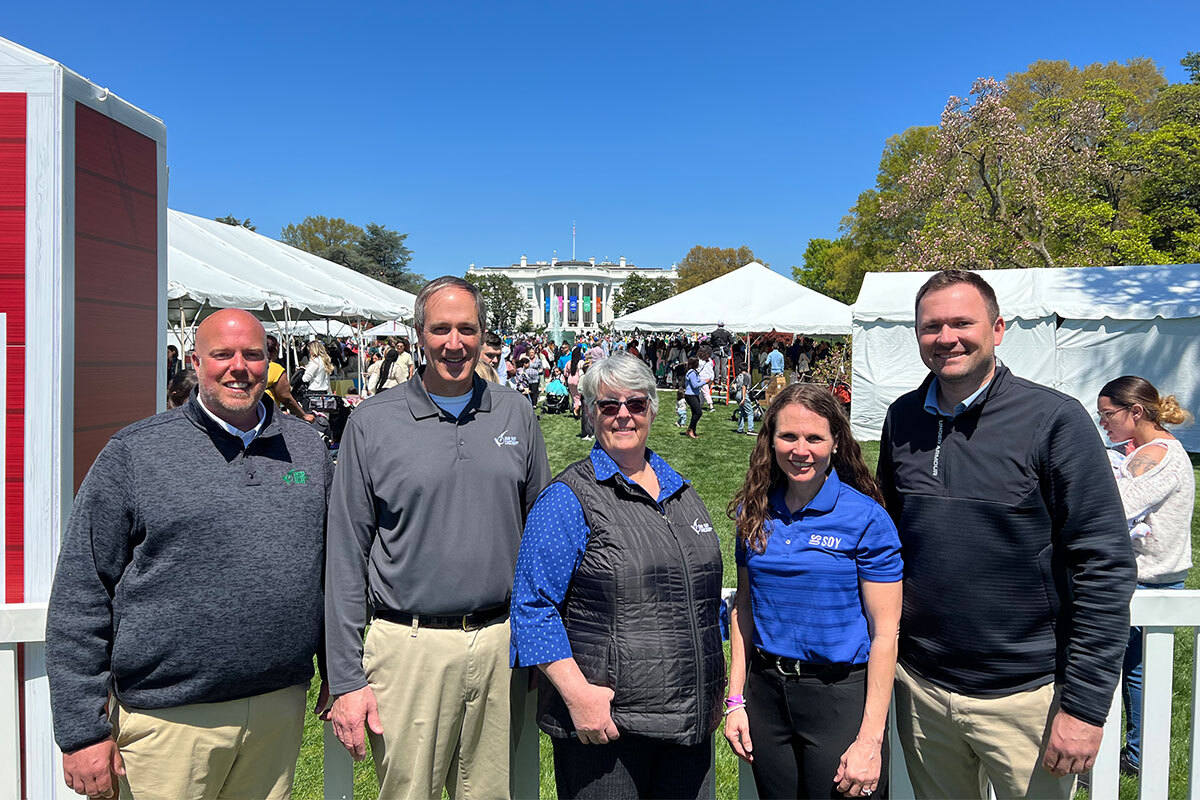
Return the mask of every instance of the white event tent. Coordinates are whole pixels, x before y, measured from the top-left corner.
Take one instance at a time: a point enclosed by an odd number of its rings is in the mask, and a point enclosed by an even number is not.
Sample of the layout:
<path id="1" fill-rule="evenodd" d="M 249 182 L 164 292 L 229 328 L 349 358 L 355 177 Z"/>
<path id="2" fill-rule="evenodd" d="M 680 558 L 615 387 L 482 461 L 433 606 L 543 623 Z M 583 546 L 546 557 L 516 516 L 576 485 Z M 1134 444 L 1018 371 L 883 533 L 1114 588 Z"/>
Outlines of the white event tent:
<path id="1" fill-rule="evenodd" d="M 655 304 L 618 318 L 613 322 L 615 329 L 654 332 L 670 332 L 678 330 L 705 332 L 713 330 L 720 320 L 730 332 L 772 331 L 808 335 L 846 335 L 851 331 L 850 307 L 803 286 L 757 262 L 751 262 L 745 266 Z"/>
<path id="2" fill-rule="evenodd" d="M 298 319 L 393 320 L 411 316 L 416 297 L 355 271 L 248 230 L 169 209 L 168 214 L 168 319 L 183 329 L 193 326 L 204 308 L 242 308 L 285 326 Z"/>
<path id="3" fill-rule="evenodd" d="M 1109 380 L 1127 374 L 1143 376 L 1163 392 L 1176 395 L 1182 407 L 1196 414 L 1200 403 L 1200 265 L 1175 265 L 995 270 L 983 275 L 996 292 L 1007 330 L 996 355 L 1017 375 L 1066 392 L 1094 411 L 1097 391 Z M 888 406 L 900 395 L 917 387 L 929 372 L 918 356 L 914 327 L 914 299 L 917 290 L 933 273 L 868 273 L 853 308 L 853 380 L 852 429 L 857 439 L 878 440 Z M 1189 451 L 1200 451 L 1200 426 L 1192 425 L 1171 429 Z"/>

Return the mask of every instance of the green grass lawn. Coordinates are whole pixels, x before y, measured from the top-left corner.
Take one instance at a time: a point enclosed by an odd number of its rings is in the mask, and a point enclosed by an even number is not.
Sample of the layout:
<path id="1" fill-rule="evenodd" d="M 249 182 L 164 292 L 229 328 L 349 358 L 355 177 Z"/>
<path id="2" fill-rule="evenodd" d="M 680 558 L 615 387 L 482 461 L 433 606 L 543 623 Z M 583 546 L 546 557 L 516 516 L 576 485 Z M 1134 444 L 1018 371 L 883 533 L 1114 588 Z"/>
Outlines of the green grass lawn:
<path id="1" fill-rule="evenodd" d="M 699 440 L 688 439 L 674 425 L 674 393 L 662 392 L 660 413 L 652 428 L 649 446 L 695 486 L 708 508 L 721 541 L 725 563 L 725 586 L 734 586 L 733 525 L 724 512 L 727 504 L 744 477 L 754 439 L 734 433 L 737 424 L 731 421 L 732 408 L 704 414 L 698 426 Z M 1188 631 L 1180 630 L 1176 636 L 1174 709 L 1172 723 L 1172 769 L 1170 798 L 1181 800 L 1186 796 L 1190 721 L 1192 645 Z M 542 424 L 552 473 L 586 456 L 593 444 L 578 439 L 579 421 L 562 415 L 543 415 Z M 309 714 L 296 776 L 295 797 L 307 800 L 321 798 L 323 793 L 322 774 L 323 735 L 321 723 Z M 717 798 L 737 798 L 737 762 L 718 731 L 716 744 Z M 355 766 L 355 798 L 375 798 L 379 793 L 370 759 Z M 549 737 L 541 736 L 541 799 L 552 800 L 555 796 Z M 863 442 L 863 452 L 868 465 L 873 469 L 880 449 L 877 442 Z M 1121 800 L 1131 800 L 1137 796 L 1137 780 L 1122 779 Z M 1193 520 L 1193 541 L 1200 542 L 1200 502 Z M 1200 588 L 1200 571 L 1194 571 L 1186 584 L 1189 589 Z M 310 687 L 309 706 L 316 702 L 317 682 Z M 1200 484 L 1200 458 L 1192 458 Z"/>

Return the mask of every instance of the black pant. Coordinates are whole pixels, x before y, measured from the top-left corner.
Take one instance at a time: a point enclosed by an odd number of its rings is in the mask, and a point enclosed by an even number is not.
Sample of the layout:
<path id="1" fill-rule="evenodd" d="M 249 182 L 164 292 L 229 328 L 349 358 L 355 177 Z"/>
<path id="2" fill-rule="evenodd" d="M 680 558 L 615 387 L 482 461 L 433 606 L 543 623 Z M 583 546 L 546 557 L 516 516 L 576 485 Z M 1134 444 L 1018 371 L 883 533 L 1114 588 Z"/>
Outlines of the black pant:
<path id="1" fill-rule="evenodd" d="M 685 395 L 684 399 L 691 411 L 691 416 L 689 428 L 690 432 L 695 433 L 698 421 L 702 413 L 700 399 L 698 395 Z"/>
<path id="2" fill-rule="evenodd" d="M 594 436 L 594 429 L 586 407 L 581 405 L 580 413 L 581 429 L 580 437 Z"/>
<path id="3" fill-rule="evenodd" d="M 833 779 L 839 767 L 841 756 L 855 739 L 861 724 L 866 695 L 866 669 L 834 666 L 819 676 L 785 677 L 756 656 L 752 659 L 746 694 L 747 710 L 754 755 L 753 772 L 760 799 L 767 800 L 774 798 L 843 798 Z M 881 760 L 881 777 L 871 800 L 887 799 L 888 743 L 885 731 Z"/>
<path id="4" fill-rule="evenodd" d="M 584 745 L 575 738 L 553 739 L 557 796 L 562 800 L 637 800 L 641 798 L 671 800 L 705 799 L 712 795 L 713 765 L 711 740 L 695 745 L 681 745 L 634 734 L 623 734 L 617 740 L 604 745 Z"/>

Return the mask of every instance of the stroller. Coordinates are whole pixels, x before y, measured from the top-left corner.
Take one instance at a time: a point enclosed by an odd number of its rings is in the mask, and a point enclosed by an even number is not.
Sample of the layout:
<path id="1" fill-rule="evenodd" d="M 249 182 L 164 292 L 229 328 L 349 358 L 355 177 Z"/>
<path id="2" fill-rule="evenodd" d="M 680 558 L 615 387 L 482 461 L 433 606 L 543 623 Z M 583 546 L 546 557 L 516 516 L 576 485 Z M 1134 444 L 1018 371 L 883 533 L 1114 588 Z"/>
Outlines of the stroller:
<path id="1" fill-rule="evenodd" d="M 566 386 L 560 380 L 554 379 L 545 388 L 545 398 L 544 409 L 545 413 L 554 414 L 568 413 L 571 406 L 570 397 Z"/>
<path id="2" fill-rule="evenodd" d="M 306 398 L 308 410 L 317 417 L 312 424 L 318 431 L 331 449 L 336 449 L 339 443 L 351 410 L 340 395 L 328 394 L 310 394 Z"/>

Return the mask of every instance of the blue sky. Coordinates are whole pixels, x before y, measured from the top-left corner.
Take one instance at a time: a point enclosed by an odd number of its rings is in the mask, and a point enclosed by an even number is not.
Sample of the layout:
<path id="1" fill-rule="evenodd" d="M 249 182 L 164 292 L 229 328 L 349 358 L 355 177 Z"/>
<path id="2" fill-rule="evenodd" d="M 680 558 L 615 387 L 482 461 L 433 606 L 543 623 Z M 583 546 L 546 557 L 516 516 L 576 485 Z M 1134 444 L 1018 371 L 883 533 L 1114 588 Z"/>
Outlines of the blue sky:
<path id="1" fill-rule="evenodd" d="M 268 236 L 311 213 L 377 222 L 409 234 L 414 270 L 429 276 L 463 273 L 467 266 L 571 256 L 571 221 L 577 221 L 577 257 L 625 258 L 642 266 L 670 266 L 695 245 L 746 246 L 786 275 L 799 262 L 810 237 L 835 237 L 841 216 L 873 181 L 885 138 L 913 125 L 935 124 L 949 95 L 966 94 L 974 77 L 1019 71 L 1038 58 L 1087 63 L 1151 56 L 1173 82 L 1186 78 L 1178 59 L 1200 46 L 1200 2 L 943 4 L 619 2 L 418 3 L 249 3 L 243 4 L 12 2 L 0 17 L 0 35 L 60 61 L 167 122 L 171 207 L 203 216 L 247 215 Z"/>

